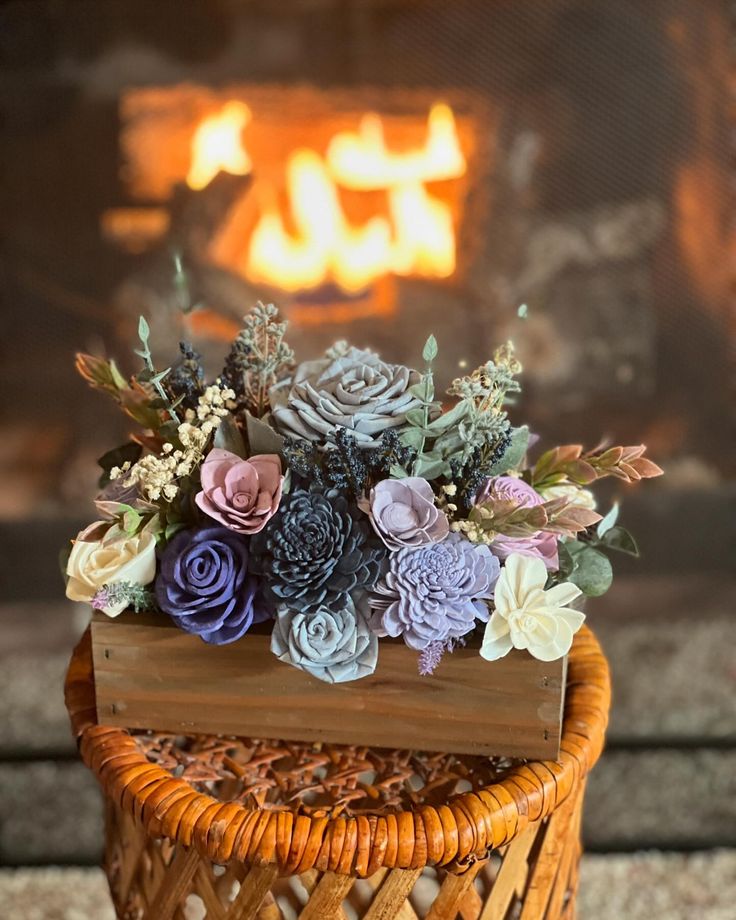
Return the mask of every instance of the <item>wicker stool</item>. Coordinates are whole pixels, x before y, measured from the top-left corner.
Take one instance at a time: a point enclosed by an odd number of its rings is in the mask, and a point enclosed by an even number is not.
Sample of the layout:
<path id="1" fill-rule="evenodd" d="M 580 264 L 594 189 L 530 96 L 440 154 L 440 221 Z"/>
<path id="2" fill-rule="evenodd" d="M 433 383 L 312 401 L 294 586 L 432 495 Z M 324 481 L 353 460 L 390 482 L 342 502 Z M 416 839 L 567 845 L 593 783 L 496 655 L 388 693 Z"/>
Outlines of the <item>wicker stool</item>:
<path id="1" fill-rule="evenodd" d="M 511 762 L 507 760 L 349 747 L 135 733 L 96 724 L 89 638 L 85 636 L 74 654 L 66 683 L 67 705 L 83 758 L 104 789 L 107 810 L 105 867 L 118 918 L 156 920 L 232 920 L 236 918 L 324 920 L 328 918 L 467 920 L 554 920 L 573 917 L 580 853 L 579 830 L 586 773 L 598 759 L 603 743 L 610 699 L 608 667 L 594 635 L 584 627 L 577 637 L 570 657 L 562 748 L 559 762 Z"/>

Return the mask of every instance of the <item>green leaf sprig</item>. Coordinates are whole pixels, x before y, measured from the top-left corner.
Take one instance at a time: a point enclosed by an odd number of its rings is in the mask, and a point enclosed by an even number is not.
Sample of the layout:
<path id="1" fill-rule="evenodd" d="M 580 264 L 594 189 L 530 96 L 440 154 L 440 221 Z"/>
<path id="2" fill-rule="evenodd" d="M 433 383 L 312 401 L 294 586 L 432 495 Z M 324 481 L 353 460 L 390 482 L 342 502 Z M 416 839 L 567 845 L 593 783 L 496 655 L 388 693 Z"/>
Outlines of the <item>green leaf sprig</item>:
<path id="1" fill-rule="evenodd" d="M 142 348 L 134 350 L 135 354 L 142 358 L 145 369 L 136 375 L 136 380 L 140 383 L 149 383 L 158 394 L 159 400 L 152 404 L 156 408 L 163 408 L 175 423 L 179 424 L 181 420 L 176 412 L 176 406 L 180 402 L 181 398 L 175 402 L 171 401 L 163 385 L 163 381 L 171 371 L 170 367 L 160 372 L 156 372 L 149 344 L 150 331 L 149 324 L 143 315 L 139 317 L 138 334 Z"/>

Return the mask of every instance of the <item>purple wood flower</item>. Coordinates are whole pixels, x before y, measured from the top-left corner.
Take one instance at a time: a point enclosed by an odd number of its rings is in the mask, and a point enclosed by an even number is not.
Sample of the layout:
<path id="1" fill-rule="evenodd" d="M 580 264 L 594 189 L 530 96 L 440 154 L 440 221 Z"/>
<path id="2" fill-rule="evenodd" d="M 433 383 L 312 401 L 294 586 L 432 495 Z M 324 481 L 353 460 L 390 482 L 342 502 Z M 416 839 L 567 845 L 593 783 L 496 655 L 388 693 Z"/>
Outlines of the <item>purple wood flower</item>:
<path id="1" fill-rule="evenodd" d="M 429 483 L 421 477 L 408 477 L 403 479 L 388 479 L 377 483 L 370 493 L 370 517 L 374 528 L 386 546 L 391 550 L 398 550 L 405 547 L 416 547 L 429 543 L 440 542 L 446 538 L 449 532 L 449 523 L 445 513 L 436 507 L 434 493 Z"/>
<path id="2" fill-rule="evenodd" d="M 442 543 L 432 543 L 415 549 L 405 548 L 389 556 L 389 572 L 378 582 L 369 600 L 372 611 L 371 628 L 380 636 L 401 636 L 409 647 L 420 650 L 435 642 L 442 642 L 462 636 L 473 630 L 476 619 L 487 621 L 489 614 L 485 601 L 492 597 L 494 585 L 500 575 L 500 563 L 487 546 L 472 544 L 458 534 L 451 533 Z"/>
<path id="3" fill-rule="evenodd" d="M 159 576 L 156 581 L 156 596 L 160 607 L 185 631 L 199 635 L 204 641 L 214 644 L 226 644 L 242 637 L 253 623 L 267 618 L 269 613 L 259 596 L 259 580 L 248 572 L 249 554 L 246 539 L 225 527 L 217 526 L 203 529 L 181 531 L 169 542 L 162 556 Z"/>

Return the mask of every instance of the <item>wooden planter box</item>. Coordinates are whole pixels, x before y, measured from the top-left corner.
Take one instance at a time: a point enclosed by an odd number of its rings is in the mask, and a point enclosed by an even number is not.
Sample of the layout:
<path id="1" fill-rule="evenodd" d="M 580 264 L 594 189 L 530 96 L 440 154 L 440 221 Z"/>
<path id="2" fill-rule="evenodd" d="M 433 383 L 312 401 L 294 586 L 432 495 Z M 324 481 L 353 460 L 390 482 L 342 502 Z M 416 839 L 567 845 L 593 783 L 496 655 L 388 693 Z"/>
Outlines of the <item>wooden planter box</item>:
<path id="1" fill-rule="evenodd" d="M 567 661 L 541 662 L 519 650 L 492 664 L 480 658 L 477 647 L 464 647 L 445 657 L 433 676 L 423 677 L 417 673 L 416 654 L 399 640 L 380 640 L 378 669 L 371 677 L 343 684 L 326 684 L 279 660 L 270 652 L 270 630 L 250 632 L 245 638 L 225 646 L 212 646 L 174 626 L 166 615 L 123 614 L 115 619 L 96 613 L 91 626 L 98 720 L 101 724 L 192 734 L 200 733 L 312 741 L 542 759 L 558 758 Z"/>

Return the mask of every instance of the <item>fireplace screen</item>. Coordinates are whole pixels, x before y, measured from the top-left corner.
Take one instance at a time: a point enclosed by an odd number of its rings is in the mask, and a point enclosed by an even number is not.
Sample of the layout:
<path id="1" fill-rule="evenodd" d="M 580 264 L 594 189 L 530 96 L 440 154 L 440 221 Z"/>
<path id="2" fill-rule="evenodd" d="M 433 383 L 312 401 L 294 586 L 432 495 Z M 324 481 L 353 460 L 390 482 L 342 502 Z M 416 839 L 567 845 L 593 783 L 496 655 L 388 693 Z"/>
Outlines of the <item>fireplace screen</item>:
<path id="1" fill-rule="evenodd" d="M 73 505 L 100 440 L 97 403 L 71 378 L 71 353 L 78 344 L 124 352 L 139 312 L 149 313 L 155 341 L 170 341 L 173 327 L 215 362 L 243 313 L 258 299 L 276 301 L 296 327 L 291 336 L 305 355 L 341 337 L 382 350 L 389 359 L 417 362 L 411 344 L 433 331 L 441 344 L 439 372 L 444 379 L 483 361 L 497 341 L 513 337 L 525 365 L 524 413 L 550 441 L 605 430 L 622 442 L 642 435 L 658 458 L 685 458 L 703 482 L 730 467 L 728 425 L 732 348 L 732 81 L 730 5 L 720 0 L 295 0 L 277 4 L 239 0 L 196 0 L 183 11 L 173 0 L 101 0 L 91 3 L 8 3 L 0 14 L 5 52 L 2 214 L 13 231 L 4 237 L 4 295 L 14 331 L 0 370 L 19 456 L 43 415 L 46 443 L 35 472 L 17 463 L 10 508 Z M 39 369 L 29 381 L 19 370 L 29 362 Z M 58 400 L 35 402 L 29 386 Z M 73 467 L 58 469 L 58 458 L 71 456 Z"/>

